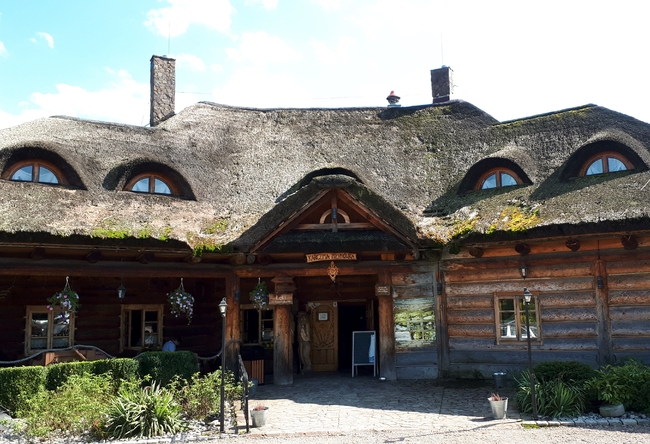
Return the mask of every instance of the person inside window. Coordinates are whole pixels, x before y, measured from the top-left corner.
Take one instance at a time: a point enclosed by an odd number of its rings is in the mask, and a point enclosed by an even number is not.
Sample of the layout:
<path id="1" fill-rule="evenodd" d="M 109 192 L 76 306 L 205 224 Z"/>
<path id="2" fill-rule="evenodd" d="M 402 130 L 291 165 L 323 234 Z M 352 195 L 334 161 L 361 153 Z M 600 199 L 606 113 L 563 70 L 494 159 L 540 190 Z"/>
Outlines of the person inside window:
<path id="1" fill-rule="evenodd" d="M 176 351 L 176 349 L 180 344 L 180 338 L 176 336 L 174 336 L 168 341 L 163 345 L 162 350 L 164 352 L 172 352 Z"/>

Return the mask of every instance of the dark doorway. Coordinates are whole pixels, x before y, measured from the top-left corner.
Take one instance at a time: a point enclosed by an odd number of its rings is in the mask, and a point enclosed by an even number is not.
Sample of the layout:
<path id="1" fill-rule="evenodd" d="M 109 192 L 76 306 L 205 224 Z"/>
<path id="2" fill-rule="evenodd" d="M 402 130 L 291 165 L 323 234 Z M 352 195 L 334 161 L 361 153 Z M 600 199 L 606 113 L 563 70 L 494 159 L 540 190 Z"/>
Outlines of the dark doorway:
<path id="1" fill-rule="evenodd" d="M 339 371 L 345 371 L 350 373 L 352 368 L 352 332 L 367 330 L 366 303 L 343 303 L 339 302 L 338 311 L 338 328 L 339 332 L 338 336 L 339 362 Z"/>

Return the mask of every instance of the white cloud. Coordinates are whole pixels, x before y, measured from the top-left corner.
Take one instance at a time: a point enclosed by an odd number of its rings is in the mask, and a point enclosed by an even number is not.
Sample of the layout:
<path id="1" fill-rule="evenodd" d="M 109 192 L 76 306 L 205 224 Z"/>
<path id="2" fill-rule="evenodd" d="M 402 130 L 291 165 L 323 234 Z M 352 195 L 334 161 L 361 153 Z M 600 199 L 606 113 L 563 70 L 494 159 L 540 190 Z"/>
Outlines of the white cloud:
<path id="1" fill-rule="evenodd" d="M 5 58 L 8 54 L 8 51 L 7 51 L 5 46 L 3 42 L 1 40 L 0 42 L 0 56 L 4 56 Z"/>
<path id="2" fill-rule="evenodd" d="M 144 23 L 151 31 L 166 37 L 169 36 L 178 36 L 184 34 L 191 24 L 200 24 L 223 33 L 225 33 L 229 30 L 231 23 L 231 16 L 235 11 L 228 0 L 166 0 L 170 5 L 169 7 L 151 10 L 147 14 L 147 19 Z"/>
<path id="3" fill-rule="evenodd" d="M 212 90 L 213 102 L 235 106 L 246 106 L 258 108 L 293 107 L 307 106 L 309 97 L 305 90 L 300 87 L 298 79 L 292 74 L 288 72 L 276 72 L 270 73 L 255 67 L 247 67 L 234 72 L 228 81 L 219 88 Z"/>
<path id="4" fill-rule="evenodd" d="M 205 64 L 202 59 L 193 55 L 182 53 L 171 57 L 176 58 L 177 66 L 182 67 L 188 66 L 192 71 L 201 72 L 205 71 Z"/>
<path id="5" fill-rule="evenodd" d="M 149 122 L 149 85 L 135 82 L 129 73 L 123 70 L 118 70 L 115 74 L 116 78 L 108 88 L 97 91 L 89 91 L 81 87 L 64 84 L 56 84 L 56 93 L 44 93 L 36 92 L 31 95 L 28 109 L 24 109 L 16 116 L 0 110 L 0 128 L 8 127 L 43 117 L 55 115 L 63 115 L 103 121 L 143 125 Z"/>
<path id="6" fill-rule="evenodd" d="M 277 7 L 278 3 L 279 0 L 246 0 L 245 3 L 246 5 L 253 4 L 257 4 L 261 3 L 265 9 L 269 10 L 278 8 Z"/>
<path id="7" fill-rule="evenodd" d="M 332 10 L 337 10 L 341 8 L 341 0 L 317 0 L 317 2 L 323 9 L 327 11 Z"/>
<path id="8" fill-rule="evenodd" d="M 328 47 L 326 43 L 316 40 L 312 40 L 311 44 L 314 50 L 314 54 L 321 63 L 325 65 L 334 65 L 347 62 L 350 58 L 352 47 L 356 42 L 354 39 L 346 37 L 340 37 L 338 44 L 335 48 Z"/>
<path id="9" fill-rule="evenodd" d="M 270 36 L 264 31 L 259 31 L 255 33 L 246 33 L 242 35 L 240 44 L 238 48 L 227 48 L 226 52 L 230 59 L 240 62 L 246 61 L 261 65 L 273 62 L 283 62 L 299 60 L 301 56 L 297 51 L 293 49 L 283 40 L 276 36 Z"/>
<path id="10" fill-rule="evenodd" d="M 211 72 L 220 73 L 224 71 L 224 66 L 219 64 L 212 64 L 210 67 Z"/>
<path id="11" fill-rule="evenodd" d="M 44 32 L 39 32 L 38 31 L 37 36 L 45 40 L 46 41 L 48 46 L 52 49 L 54 48 L 54 41 L 53 37 L 49 34 Z"/>

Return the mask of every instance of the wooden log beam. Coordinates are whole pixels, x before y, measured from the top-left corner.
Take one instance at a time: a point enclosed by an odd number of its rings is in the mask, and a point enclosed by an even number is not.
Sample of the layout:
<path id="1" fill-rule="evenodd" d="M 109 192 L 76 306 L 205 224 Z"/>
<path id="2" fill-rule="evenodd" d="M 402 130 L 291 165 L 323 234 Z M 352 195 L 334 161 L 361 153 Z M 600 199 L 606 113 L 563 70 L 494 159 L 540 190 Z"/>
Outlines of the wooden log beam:
<path id="1" fill-rule="evenodd" d="M 41 247 L 35 247 L 30 255 L 31 260 L 42 260 L 45 256 L 45 249 Z"/>
<path id="2" fill-rule="evenodd" d="M 91 264 L 85 261 L 76 261 L 72 260 L 64 261 L 45 259 L 36 263 L 30 259 L 0 258 L 0 276 L 28 275 L 33 276 L 69 276 L 122 277 L 172 277 L 176 278 L 185 277 L 209 277 L 222 278 L 232 274 L 231 268 L 205 264 L 190 265 L 185 263 L 157 263 L 145 268 L 135 262 L 109 262 L 101 261 L 95 264 Z"/>
<path id="3" fill-rule="evenodd" d="M 396 380 L 396 346 L 394 324 L 394 304 L 391 295 L 387 296 L 378 296 L 378 306 L 379 348 L 379 356 L 380 360 L 379 365 L 380 376 L 384 377 L 388 380 Z M 389 272 L 379 273 L 378 280 L 378 285 L 391 285 L 391 278 Z"/>
<path id="4" fill-rule="evenodd" d="M 265 278 L 274 277 L 280 274 L 284 274 L 296 277 L 327 276 L 327 268 L 330 262 L 318 262 L 309 264 L 304 263 L 290 264 L 277 264 L 277 263 L 262 267 L 244 267 L 235 269 L 235 273 L 242 278 Z M 420 271 L 422 265 L 416 262 L 397 264 L 390 262 L 375 261 L 362 263 L 350 261 L 337 261 L 336 264 L 339 270 L 338 276 L 355 275 L 376 275 L 380 270 L 400 272 L 405 273 L 409 272 Z"/>
<path id="5" fill-rule="evenodd" d="M 102 258 L 102 254 L 101 251 L 97 250 L 92 250 L 91 252 L 86 255 L 85 260 L 93 264 L 98 262 Z"/>
<path id="6" fill-rule="evenodd" d="M 277 305 L 274 311 L 274 342 L 273 383 L 276 385 L 288 385 L 293 383 L 293 319 L 290 305 Z"/>

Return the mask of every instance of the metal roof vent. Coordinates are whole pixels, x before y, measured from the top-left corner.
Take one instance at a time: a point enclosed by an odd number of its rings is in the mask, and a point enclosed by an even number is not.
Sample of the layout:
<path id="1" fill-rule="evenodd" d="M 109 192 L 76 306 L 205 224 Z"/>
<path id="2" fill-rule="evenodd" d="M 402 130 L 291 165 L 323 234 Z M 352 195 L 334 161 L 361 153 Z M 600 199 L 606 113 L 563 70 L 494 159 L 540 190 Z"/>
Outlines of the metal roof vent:
<path id="1" fill-rule="evenodd" d="M 391 91 L 389 95 L 385 98 L 389 102 L 388 107 L 398 107 L 402 106 L 398 103 L 400 99 L 400 97 L 396 95 L 395 95 L 394 91 Z"/>

